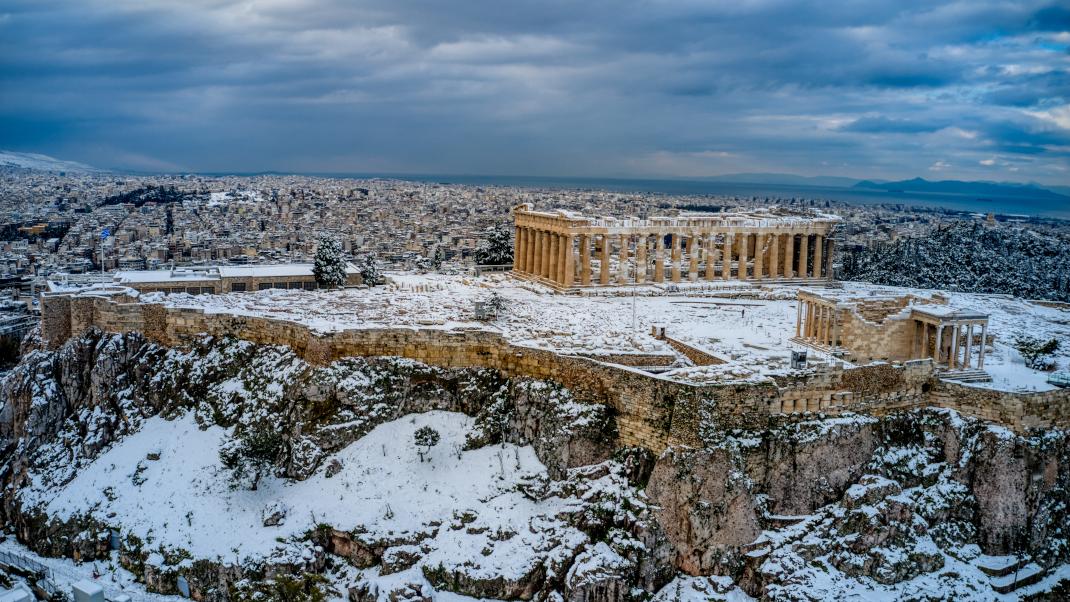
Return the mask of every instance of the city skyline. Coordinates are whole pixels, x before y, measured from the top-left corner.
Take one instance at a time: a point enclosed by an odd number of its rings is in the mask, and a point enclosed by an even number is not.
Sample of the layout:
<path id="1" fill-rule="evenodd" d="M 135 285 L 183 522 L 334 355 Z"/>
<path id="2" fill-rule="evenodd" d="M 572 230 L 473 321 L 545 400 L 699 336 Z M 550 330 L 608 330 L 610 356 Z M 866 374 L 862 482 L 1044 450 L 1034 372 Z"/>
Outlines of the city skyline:
<path id="1" fill-rule="evenodd" d="M 148 172 L 277 172 L 424 173 L 588 177 L 691 178 L 742 172 L 775 172 L 864 178 L 1011 181 L 1061 185 L 1070 180 L 1070 12 L 1050 2 L 828 5 L 766 2 L 706 6 L 680 2 L 633 4 L 515 4 L 503 15 L 497 4 L 474 2 L 445 9 L 416 2 L 358 3 L 302 0 L 242 3 L 206 2 L 12 2 L 0 16 L 0 148 L 43 153 L 106 168 Z"/>

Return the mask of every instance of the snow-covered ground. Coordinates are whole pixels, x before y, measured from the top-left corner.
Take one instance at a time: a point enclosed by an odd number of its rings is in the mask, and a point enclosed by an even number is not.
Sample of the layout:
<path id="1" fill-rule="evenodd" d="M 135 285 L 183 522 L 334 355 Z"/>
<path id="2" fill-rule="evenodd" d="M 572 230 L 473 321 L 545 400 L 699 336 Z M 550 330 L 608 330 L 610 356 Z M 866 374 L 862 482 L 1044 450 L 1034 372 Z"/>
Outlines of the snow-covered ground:
<path id="1" fill-rule="evenodd" d="M 325 332 L 345 329 L 402 326 L 426 328 L 478 328 L 497 331 L 516 344 L 581 354 L 674 353 L 668 345 L 650 336 L 651 325 L 664 325 L 668 335 L 690 343 L 730 362 L 727 366 L 684 369 L 672 376 L 692 380 L 744 380 L 787 369 L 792 349 L 806 349 L 789 341 L 796 329 L 796 288 L 783 286 L 748 288 L 737 281 L 639 287 L 634 295 L 620 295 L 620 289 L 608 289 L 583 296 L 554 294 L 541 286 L 522 283 L 500 273 L 477 278 L 441 275 L 390 274 L 392 284 L 382 287 L 336 291 L 273 290 L 222 295 L 146 294 L 143 299 L 183 307 L 196 307 L 211 312 L 266 316 L 296 321 Z M 1048 307 L 1005 296 L 950 293 L 952 306 L 990 313 L 990 331 L 997 341 L 985 364 L 994 381 L 986 386 L 1012 390 L 1046 390 L 1046 373 L 1028 369 L 1010 343 L 1019 333 L 1070 341 L 1070 311 Z M 509 307 L 494 323 L 474 320 L 473 302 L 488 299 L 494 292 L 504 297 Z M 879 291 L 897 293 L 922 292 L 856 283 L 844 283 L 849 292 Z M 1070 343 L 1065 343 L 1056 361 L 1062 369 L 1070 366 Z M 735 298 L 742 290 L 757 298 Z M 809 349 L 811 356 L 827 359 L 822 354 Z"/>
<path id="2" fill-rule="evenodd" d="M 257 490 L 231 489 L 229 475 L 220 463 L 219 450 L 227 432 L 219 426 L 200 430 L 191 414 L 169 421 L 157 416 L 146 421 L 140 431 L 121 440 L 60 490 L 40 486 L 41 480 L 21 494 L 31 504 L 47 504 L 48 513 L 62 518 L 89 512 L 104 522 L 119 524 L 145 541 L 187 550 L 197 558 L 220 558 L 227 560 L 264 557 L 288 547 L 279 541 L 301 535 L 324 522 L 342 530 L 361 526 L 376 538 L 402 538 L 429 531 L 428 523 L 471 511 L 490 534 L 510 531 L 518 536 L 492 543 L 493 555 L 481 556 L 488 536 L 468 536 L 464 530 L 438 529 L 436 551 L 424 558 L 429 562 L 448 561 L 451 557 L 482 558 L 488 569 L 505 575 L 510 564 L 532 562 L 532 551 L 545 543 L 531 540 L 530 521 L 553 521 L 566 502 L 554 499 L 536 503 L 515 490 L 520 482 L 546 472 L 531 448 L 504 445 L 461 451 L 473 419 L 462 414 L 437 411 L 412 415 L 379 426 L 334 456 L 344 466 L 338 474 L 327 478 L 325 466 L 305 482 L 264 477 Z M 430 461 L 420 462 L 413 433 L 425 424 L 438 430 L 442 440 L 430 450 Z M 264 527 L 263 518 L 279 507 L 288 509 L 283 525 Z M 583 540 L 578 530 L 572 536 Z"/>
<path id="3" fill-rule="evenodd" d="M 995 336 L 994 346 L 990 348 L 985 359 L 985 370 L 994 380 L 990 383 L 980 383 L 975 386 L 1017 391 L 1039 391 L 1050 390 L 1055 388 L 1046 382 L 1049 373 L 1028 369 L 1013 343 L 1016 338 L 1023 335 L 1045 340 L 1056 339 L 1062 343 L 1054 358 L 1058 369 L 1070 369 L 1070 310 L 1050 307 L 1005 295 L 997 295 L 944 292 L 950 299 L 951 307 L 978 311 L 989 315 L 989 333 Z M 898 294 L 913 293 L 928 294 L 933 291 L 880 286 L 863 283 L 844 283 L 849 289 L 860 291 L 889 292 Z"/>

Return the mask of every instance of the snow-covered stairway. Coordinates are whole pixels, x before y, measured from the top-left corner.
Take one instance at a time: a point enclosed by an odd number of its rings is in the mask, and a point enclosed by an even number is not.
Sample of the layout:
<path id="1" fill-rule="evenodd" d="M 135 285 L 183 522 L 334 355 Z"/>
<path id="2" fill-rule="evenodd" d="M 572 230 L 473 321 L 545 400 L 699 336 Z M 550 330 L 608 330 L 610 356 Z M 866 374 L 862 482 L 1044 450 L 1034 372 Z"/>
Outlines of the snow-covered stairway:
<path id="1" fill-rule="evenodd" d="M 961 370 L 959 371 L 952 371 L 941 374 L 942 379 L 960 382 L 992 382 L 991 376 L 983 370 Z"/>

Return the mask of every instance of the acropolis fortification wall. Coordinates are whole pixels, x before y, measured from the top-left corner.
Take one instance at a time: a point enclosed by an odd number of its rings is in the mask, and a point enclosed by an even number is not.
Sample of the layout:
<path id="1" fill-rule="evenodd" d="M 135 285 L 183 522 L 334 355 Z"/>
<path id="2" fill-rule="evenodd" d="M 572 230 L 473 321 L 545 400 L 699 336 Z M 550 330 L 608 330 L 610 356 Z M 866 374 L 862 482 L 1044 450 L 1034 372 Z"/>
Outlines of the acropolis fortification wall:
<path id="1" fill-rule="evenodd" d="M 699 444 L 700 425 L 711 421 L 723 427 L 762 428 L 775 416 L 801 416 L 806 412 L 863 412 L 879 414 L 910 407 L 927 406 L 948 407 L 998 422 L 1016 430 L 1032 427 L 1070 426 L 1070 390 L 1030 394 L 1000 392 L 936 380 L 931 360 L 801 372 L 795 376 L 775 377 L 774 381 L 700 385 L 681 382 L 632 368 L 595 359 L 517 345 L 490 331 L 423 328 L 370 328 L 321 333 L 299 323 L 265 317 L 207 313 L 200 309 L 176 308 L 156 303 L 142 303 L 124 295 L 102 296 L 48 295 L 42 303 L 42 339 L 52 349 L 91 327 L 114 333 L 138 332 L 164 346 L 182 346 L 203 335 L 234 337 L 256 343 L 288 346 L 307 362 L 321 366 L 339 358 L 357 356 L 399 356 L 442 367 L 485 367 L 499 370 L 508 375 L 553 380 L 573 390 L 579 396 L 611 406 L 616 410 L 621 444 L 642 446 L 658 453 L 670 444 Z"/>

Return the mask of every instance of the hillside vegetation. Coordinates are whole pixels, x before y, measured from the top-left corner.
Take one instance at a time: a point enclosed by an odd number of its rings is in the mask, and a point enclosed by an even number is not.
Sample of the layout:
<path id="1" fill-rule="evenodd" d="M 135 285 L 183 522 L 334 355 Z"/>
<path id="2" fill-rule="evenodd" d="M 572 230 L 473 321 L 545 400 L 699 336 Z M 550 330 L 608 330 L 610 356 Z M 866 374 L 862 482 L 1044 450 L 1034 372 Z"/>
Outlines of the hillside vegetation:
<path id="1" fill-rule="evenodd" d="M 1070 301 L 1070 243 L 1066 239 L 1042 234 L 1026 229 L 994 229 L 975 223 L 962 222 L 932 231 L 927 237 L 906 239 L 870 248 L 844 249 L 842 279 L 864 281 L 885 285 L 941 289 L 964 292 L 1009 294 L 1024 298 Z"/>

